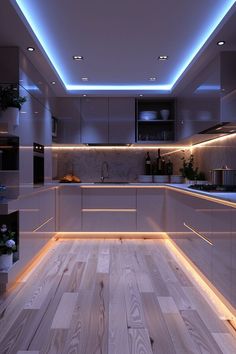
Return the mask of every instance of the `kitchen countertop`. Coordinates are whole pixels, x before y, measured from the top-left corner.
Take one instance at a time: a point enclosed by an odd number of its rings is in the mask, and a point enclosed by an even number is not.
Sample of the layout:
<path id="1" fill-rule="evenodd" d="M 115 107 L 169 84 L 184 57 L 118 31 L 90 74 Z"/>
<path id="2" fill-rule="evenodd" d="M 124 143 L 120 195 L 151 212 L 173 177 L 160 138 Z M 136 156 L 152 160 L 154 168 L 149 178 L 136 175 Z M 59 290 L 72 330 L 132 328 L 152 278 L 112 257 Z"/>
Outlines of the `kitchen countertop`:
<path id="1" fill-rule="evenodd" d="M 41 186 L 35 187 L 31 184 L 20 185 L 20 193 L 18 199 L 10 199 L 4 198 L 0 199 L 0 215 L 8 214 L 18 209 L 18 200 L 27 196 L 45 191 L 49 189 L 62 187 L 65 186 L 84 188 L 155 188 L 168 187 L 175 190 L 181 190 L 192 195 L 199 195 L 206 196 L 213 201 L 220 201 L 224 202 L 232 203 L 232 206 L 236 207 L 236 193 L 224 192 L 209 192 L 191 189 L 188 188 L 189 184 L 176 184 L 154 183 L 140 183 L 136 182 L 120 183 L 100 183 L 96 182 L 78 183 L 59 183 L 59 181 L 54 181 Z"/>

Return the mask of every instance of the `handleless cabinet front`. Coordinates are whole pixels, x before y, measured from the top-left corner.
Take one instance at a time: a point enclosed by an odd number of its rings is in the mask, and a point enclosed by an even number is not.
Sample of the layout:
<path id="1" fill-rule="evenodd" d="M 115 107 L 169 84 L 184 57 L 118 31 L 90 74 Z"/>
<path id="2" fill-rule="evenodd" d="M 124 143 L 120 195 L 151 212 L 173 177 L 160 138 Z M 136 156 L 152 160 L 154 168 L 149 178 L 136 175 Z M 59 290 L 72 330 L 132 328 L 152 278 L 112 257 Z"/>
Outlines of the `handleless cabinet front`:
<path id="1" fill-rule="evenodd" d="M 81 190 L 80 186 L 75 186 L 69 185 L 71 186 L 60 186 L 57 193 L 57 204 L 58 208 L 57 215 L 57 227 L 58 231 L 63 232 L 77 232 L 81 231 Z"/>
<path id="2" fill-rule="evenodd" d="M 82 98 L 81 101 L 81 142 L 84 143 L 92 143 L 90 144 L 96 143 L 100 144 L 108 142 L 108 102 L 107 98 Z"/>
<path id="3" fill-rule="evenodd" d="M 137 191 L 137 231 L 142 232 L 140 231 L 147 232 L 165 232 L 165 192 L 164 188 L 156 189 L 158 188 L 138 188 Z"/>
<path id="4" fill-rule="evenodd" d="M 224 205 L 216 203 L 212 203 L 213 207 L 211 213 L 212 217 L 211 224 L 211 240 L 213 245 L 212 248 L 213 255 L 212 256 L 212 282 L 221 293 L 229 300 L 231 295 L 231 264 L 232 260 L 231 253 L 231 222 L 233 213 L 234 209 Z"/>
<path id="5" fill-rule="evenodd" d="M 232 263 L 231 272 L 231 302 L 235 309 L 236 307 L 236 208 L 233 208 L 231 211 L 231 256 L 231 265 Z"/>
<path id="6" fill-rule="evenodd" d="M 127 144 L 135 142 L 135 98 L 127 98 L 121 97 L 123 98 L 109 98 L 109 143 L 122 143 Z"/>
<path id="7" fill-rule="evenodd" d="M 131 188 L 108 188 L 82 188 L 82 231 L 89 232 L 127 232 L 136 231 L 136 190 Z"/>

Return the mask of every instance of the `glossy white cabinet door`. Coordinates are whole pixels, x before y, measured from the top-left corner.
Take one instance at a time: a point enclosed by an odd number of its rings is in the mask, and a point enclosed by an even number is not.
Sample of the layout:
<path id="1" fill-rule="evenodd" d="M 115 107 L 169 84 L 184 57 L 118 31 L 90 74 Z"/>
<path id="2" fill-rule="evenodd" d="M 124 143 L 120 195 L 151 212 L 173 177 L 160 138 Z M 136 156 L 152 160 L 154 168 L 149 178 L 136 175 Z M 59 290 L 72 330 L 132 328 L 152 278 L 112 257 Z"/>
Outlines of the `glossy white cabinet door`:
<path id="1" fill-rule="evenodd" d="M 212 216 L 211 226 L 212 230 L 211 235 L 211 240 L 213 244 L 212 251 L 213 251 L 212 264 L 212 282 L 223 295 L 229 300 L 231 296 L 231 264 L 232 260 L 231 239 L 231 225 L 232 213 L 233 209 L 227 206 L 215 203 L 211 203 L 213 205 L 211 214 Z"/>
<path id="2" fill-rule="evenodd" d="M 168 234 L 202 272 L 205 276 L 206 275 L 210 280 L 211 276 L 212 246 L 204 239 L 205 236 L 206 240 L 209 236 L 211 225 L 211 219 L 210 212 L 211 206 L 208 201 L 185 193 L 172 191 L 169 190 L 167 196 L 167 211 L 166 215 L 170 220 L 174 217 L 174 223 L 166 222 L 166 229 Z M 204 237 L 200 237 L 201 234 Z"/>
<path id="3" fill-rule="evenodd" d="M 87 211 L 83 211 L 82 214 L 83 218 L 82 219 L 82 231 L 99 232 L 103 231 L 106 232 L 110 231 L 111 232 L 136 232 L 136 210 L 130 210 L 122 211 L 116 210 L 111 211 L 107 210 L 105 211 L 97 210 L 93 210 L 89 211 L 87 208 Z"/>
<path id="4" fill-rule="evenodd" d="M 81 143 L 108 143 L 108 98 L 82 98 L 81 101 Z"/>
<path id="5" fill-rule="evenodd" d="M 82 188 L 82 231 L 92 231 L 96 232 L 105 231 L 121 232 L 126 231 L 136 231 L 136 189 L 132 188 L 108 188 Z"/>
<path id="6" fill-rule="evenodd" d="M 98 188 L 82 188 L 82 208 L 84 209 L 91 208 L 95 209 L 106 208 L 116 208 L 120 209 L 125 208 L 125 209 L 132 208 L 136 208 L 136 188 L 114 188 L 100 187 Z"/>
<path id="7" fill-rule="evenodd" d="M 77 231 L 77 232 L 81 231 L 81 190 L 80 186 L 66 186 L 61 185 L 57 193 L 57 230 L 63 232 L 73 232 Z"/>
<path id="8" fill-rule="evenodd" d="M 109 143 L 134 143 L 135 141 L 135 98 L 126 98 L 109 98 Z"/>
<path id="9" fill-rule="evenodd" d="M 137 189 L 137 231 L 156 232 L 164 232 L 165 228 L 165 192 L 164 188 L 158 189 L 154 189 L 145 188 L 141 189 Z"/>
<path id="10" fill-rule="evenodd" d="M 232 264 L 231 271 L 231 302 L 236 309 L 236 209 L 232 209 L 231 212 L 232 219 L 231 228 L 231 266 Z"/>
<path id="11" fill-rule="evenodd" d="M 170 190 L 166 190 L 166 224 L 166 232 L 171 235 L 173 233 L 179 233 L 179 237 L 180 236 L 187 231 L 184 225 L 184 222 L 187 222 L 191 216 L 190 211 L 185 202 L 186 198 L 186 195 L 177 191 Z"/>

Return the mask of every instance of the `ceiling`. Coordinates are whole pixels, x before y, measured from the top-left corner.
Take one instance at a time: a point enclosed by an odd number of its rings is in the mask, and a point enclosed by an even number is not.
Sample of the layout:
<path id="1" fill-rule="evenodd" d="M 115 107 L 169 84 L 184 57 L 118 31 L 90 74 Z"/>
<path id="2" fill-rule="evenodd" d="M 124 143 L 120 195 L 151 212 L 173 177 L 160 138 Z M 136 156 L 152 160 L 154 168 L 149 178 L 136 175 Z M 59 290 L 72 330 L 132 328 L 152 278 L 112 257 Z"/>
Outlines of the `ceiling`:
<path id="1" fill-rule="evenodd" d="M 19 46 L 26 54 L 50 84 L 54 80 L 53 89 L 57 95 L 80 95 L 84 94 L 105 95 L 147 95 L 176 94 L 221 50 L 236 50 L 236 0 L 145 0 L 122 0 L 118 1 L 104 0 L 97 1 L 88 0 L 1 0 L 0 27 L 0 46 Z M 222 47 L 216 46 L 217 40 L 225 40 L 226 44 Z M 163 61 L 157 60 L 159 55 L 167 55 L 169 60 Z M 73 55 L 81 55 L 85 59 L 77 61 L 73 60 Z M 30 53 L 25 49 L 32 45 L 36 50 Z M 82 78 L 89 79 L 84 82 Z M 154 82 L 149 80 L 155 78 Z"/>

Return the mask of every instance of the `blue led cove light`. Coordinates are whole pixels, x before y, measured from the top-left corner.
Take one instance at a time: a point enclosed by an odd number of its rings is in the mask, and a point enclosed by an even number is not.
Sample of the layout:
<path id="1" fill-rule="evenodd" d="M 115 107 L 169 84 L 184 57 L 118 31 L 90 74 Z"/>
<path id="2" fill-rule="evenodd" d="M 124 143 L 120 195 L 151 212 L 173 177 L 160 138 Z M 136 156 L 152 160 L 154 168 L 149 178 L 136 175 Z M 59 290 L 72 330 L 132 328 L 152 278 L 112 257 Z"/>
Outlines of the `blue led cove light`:
<path id="1" fill-rule="evenodd" d="M 183 61 L 183 63 L 176 73 L 171 83 L 167 84 L 153 85 L 152 84 L 148 85 L 73 85 L 69 84 L 65 74 L 63 71 L 63 66 L 56 57 L 53 52 L 52 45 L 47 41 L 46 37 L 43 33 L 43 29 L 38 20 L 37 15 L 33 10 L 34 4 L 34 0 L 32 0 L 26 4 L 26 0 L 12 0 L 13 3 L 17 4 L 28 23 L 46 54 L 65 87 L 69 91 L 107 91 L 105 90 L 114 91 L 132 91 L 136 90 L 145 91 L 171 91 L 173 87 L 190 64 L 225 16 L 234 4 L 236 0 L 228 0 L 226 5 L 224 7 L 220 8 L 216 17 L 209 26 L 206 32 L 203 33 L 197 44 Z"/>

